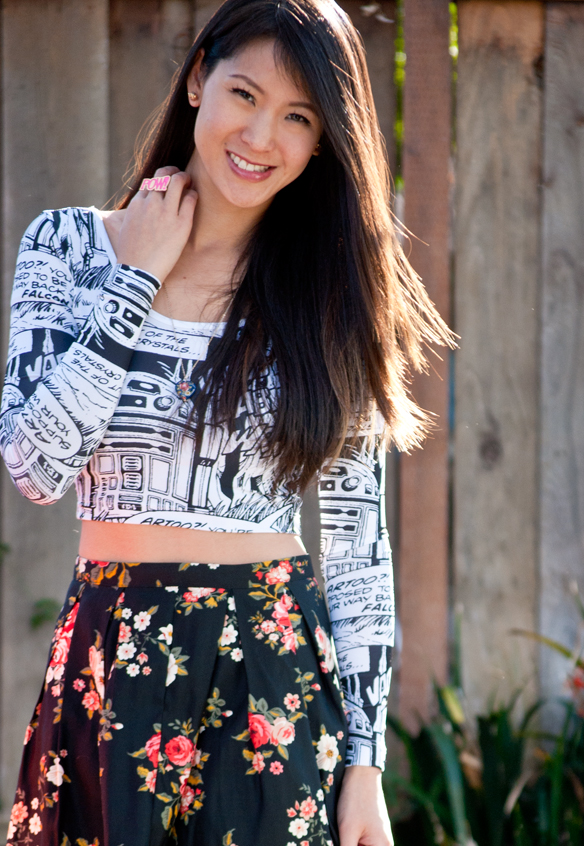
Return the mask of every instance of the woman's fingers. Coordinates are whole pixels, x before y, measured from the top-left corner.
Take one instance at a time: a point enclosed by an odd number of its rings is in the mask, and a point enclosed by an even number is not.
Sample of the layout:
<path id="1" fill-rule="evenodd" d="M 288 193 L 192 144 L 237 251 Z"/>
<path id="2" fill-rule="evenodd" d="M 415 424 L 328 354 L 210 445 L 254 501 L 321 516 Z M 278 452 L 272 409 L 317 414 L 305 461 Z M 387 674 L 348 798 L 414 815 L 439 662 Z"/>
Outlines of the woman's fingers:
<path id="1" fill-rule="evenodd" d="M 148 190 L 148 184 L 132 199 L 126 211 L 118 239 L 118 258 L 120 262 L 139 267 L 153 274 L 162 282 L 174 266 L 185 246 L 191 231 L 197 197 L 197 193 L 192 189 L 190 175 L 174 166 L 166 166 L 156 170 L 152 190 Z M 166 190 L 155 190 L 166 176 L 170 178 Z"/>

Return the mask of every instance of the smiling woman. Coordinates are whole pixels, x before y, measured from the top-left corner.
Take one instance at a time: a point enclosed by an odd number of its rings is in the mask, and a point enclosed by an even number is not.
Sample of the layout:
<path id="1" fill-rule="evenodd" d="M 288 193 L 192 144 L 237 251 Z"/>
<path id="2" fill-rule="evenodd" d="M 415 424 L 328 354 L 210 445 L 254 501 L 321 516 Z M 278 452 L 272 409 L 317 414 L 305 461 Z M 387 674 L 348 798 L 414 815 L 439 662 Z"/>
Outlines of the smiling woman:
<path id="1" fill-rule="evenodd" d="M 9 358 L 0 419 L 0 447 L 15 484 L 31 501 L 50 505 L 75 482 L 83 528 L 74 577 L 55 632 L 43 691 L 29 727 L 8 842 L 31 846 L 184 844 L 238 846 L 388 846 L 393 841 L 380 786 L 393 631 L 391 556 L 384 519 L 384 452 L 390 438 L 402 449 L 420 443 L 427 421 L 407 393 L 408 370 L 424 367 L 423 342 L 449 343 L 450 336 L 400 249 L 389 211 L 389 180 L 360 39 L 346 16 L 332 0 L 227 0 L 198 36 L 140 153 L 127 197 L 113 213 L 81 208 L 46 211 L 30 225 L 22 241 L 13 293 Z M 327 608 L 298 535 L 302 490 L 316 476 L 319 480 Z M 50 297 L 38 300 L 38 280 L 50 279 Z"/>

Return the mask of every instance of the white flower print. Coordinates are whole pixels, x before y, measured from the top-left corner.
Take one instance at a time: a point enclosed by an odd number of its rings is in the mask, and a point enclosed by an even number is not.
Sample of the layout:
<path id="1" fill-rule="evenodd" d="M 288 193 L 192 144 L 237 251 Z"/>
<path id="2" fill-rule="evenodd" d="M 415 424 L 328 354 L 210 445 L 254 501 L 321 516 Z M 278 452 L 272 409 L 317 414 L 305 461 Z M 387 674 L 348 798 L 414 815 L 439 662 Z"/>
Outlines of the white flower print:
<path id="1" fill-rule="evenodd" d="M 230 595 L 227 601 L 227 606 L 229 610 L 234 611 L 236 610 L 235 601 L 234 597 Z"/>
<path id="2" fill-rule="evenodd" d="M 230 655 L 232 659 L 233 660 L 237 662 L 241 661 L 243 658 L 243 652 L 241 648 L 235 648 L 231 650 Z"/>
<path id="3" fill-rule="evenodd" d="M 39 802 L 38 798 L 34 797 L 31 801 L 30 803 L 32 810 L 37 810 L 39 806 Z"/>
<path id="4" fill-rule="evenodd" d="M 158 640 L 164 641 L 169 647 L 172 643 L 173 635 L 173 624 L 169 624 L 166 626 L 159 628 L 160 634 Z"/>
<path id="5" fill-rule="evenodd" d="M 151 615 L 145 611 L 141 611 L 136 615 L 134 615 L 134 628 L 141 632 L 146 630 L 150 623 L 151 619 Z"/>
<path id="6" fill-rule="evenodd" d="M 300 818 L 296 818 L 290 822 L 289 827 L 289 832 L 298 838 L 303 837 L 307 834 L 309 828 L 308 823 L 304 820 Z"/>
<path id="7" fill-rule="evenodd" d="M 216 569 L 221 565 L 216 564 L 208 564 L 209 569 Z"/>
<path id="8" fill-rule="evenodd" d="M 42 825 L 40 817 L 37 812 L 29 819 L 29 826 L 30 832 L 34 835 L 38 834 L 42 830 Z"/>
<path id="9" fill-rule="evenodd" d="M 64 770 L 60 763 L 60 759 L 58 755 L 54 758 L 54 762 L 47 772 L 47 780 L 59 788 L 63 782 Z"/>
<path id="10" fill-rule="evenodd" d="M 320 819 L 322 824 L 325 825 L 328 823 L 328 818 L 326 808 L 325 806 L 322 806 L 319 812 Z"/>
<path id="11" fill-rule="evenodd" d="M 169 658 L 166 681 L 166 686 L 168 686 L 175 680 L 178 671 L 178 667 L 175 656 L 170 652 Z"/>
<path id="12" fill-rule="evenodd" d="M 137 676 L 140 672 L 140 668 L 138 664 L 134 663 L 127 666 L 126 669 L 127 674 L 133 677 Z"/>
<path id="13" fill-rule="evenodd" d="M 323 801 L 324 799 L 324 791 L 321 789 L 319 789 L 316 794 L 316 797 L 318 801 Z"/>
<path id="14" fill-rule="evenodd" d="M 327 772 L 332 772 L 336 767 L 338 755 L 338 744 L 336 738 L 327 734 L 323 734 L 320 738 L 317 744 L 317 755 L 316 757 L 318 768 Z"/>
<path id="15" fill-rule="evenodd" d="M 117 651 L 117 658 L 122 661 L 127 660 L 133 658 L 136 652 L 136 648 L 135 644 L 131 643 L 123 643 L 119 645 Z"/>
<path id="16" fill-rule="evenodd" d="M 220 646 L 226 646 L 236 641 L 238 633 L 233 624 L 229 624 L 224 627 L 220 639 Z"/>
<path id="17" fill-rule="evenodd" d="M 122 618 L 127 619 L 129 619 L 132 615 L 132 610 L 128 608 L 124 608 L 122 612 Z"/>
<path id="18" fill-rule="evenodd" d="M 178 592 L 178 586 L 166 586 L 165 589 L 168 592 Z"/>

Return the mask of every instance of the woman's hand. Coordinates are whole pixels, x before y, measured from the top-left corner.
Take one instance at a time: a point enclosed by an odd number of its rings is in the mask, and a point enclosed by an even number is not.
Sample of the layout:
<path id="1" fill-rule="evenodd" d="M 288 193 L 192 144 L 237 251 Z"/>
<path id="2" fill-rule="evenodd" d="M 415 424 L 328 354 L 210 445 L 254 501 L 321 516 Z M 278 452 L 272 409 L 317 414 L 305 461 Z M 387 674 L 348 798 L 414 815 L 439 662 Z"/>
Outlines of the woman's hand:
<path id="1" fill-rule="evenodd" d="M 119 263 L 128 264 L 151 273 L 162 283 L 176 264 L 186 244 L 191 231 L 198 193 L 192 189 L 190 176 L 174 167 L 167 166 L 157 170 L 155 176 L 172 176 L 167 192 L 139 191 L 127 207 L 117 240 L 117 258 Z"/>
<path id="2" fill-rule="evenodd" d="M 337 811 L 337 817 L 341 846 L 393 846 L 394 842 L 381 783 L 381 772 L 377 767 L 359 766 L 350 766 L 345 769 Z"/>

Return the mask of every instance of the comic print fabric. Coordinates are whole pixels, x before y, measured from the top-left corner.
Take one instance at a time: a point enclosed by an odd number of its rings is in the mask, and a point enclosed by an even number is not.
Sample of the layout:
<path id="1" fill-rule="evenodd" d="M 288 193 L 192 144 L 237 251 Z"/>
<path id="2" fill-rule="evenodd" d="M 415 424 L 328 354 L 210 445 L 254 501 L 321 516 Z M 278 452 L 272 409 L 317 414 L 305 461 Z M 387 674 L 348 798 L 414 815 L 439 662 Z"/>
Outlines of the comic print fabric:
<path id="1" fill-rule="evenodd" d="M 28 228 L 21 243 L 12 299 L 8 364 L 0 414 L 0 448 L 14 482 L 23 495 L 40 504 L 56 502 L 73 482 L 77 487 L 78 518 L 175 526 L 216 531 L 300 532 L 300 498 L 283 484 L 273 491 L 273 467 L 257 446 L 258 426 L 269 425 L 271 410 L 277 401 L 278 379 L 272 370 L 241 403 L 234 434 L 207 418 L 200 444 L 189 421 L 190 404 L 177 398 L 175 383 L 205 358 L 210 339 L 222 329 L 217 324 L 171 321 L 150 308 L 159 285 L 157 279 L 138 269 L 118 264 L 102 221 L 95 209 L 74 208 L 44 212 Z M 322 568 L 349 715 L 350 731 L 346 763 L 385 766 L 386 699 L 389 686 L 394 617 L 391 557 L 384 515 L 384 457 L 364 438 L 322 473 L 319 482 L 323 551 Z"/>
<path id="2" fill-rule="evenodd" d="M 307 555 L 284 560 L 240 565 L 121 564 L 80 559 L 53 637 L 43 690 L 25 738 L 23 767 L 10 820 L 8 843 L 18 846 L 160 846 L 174 843 L 183 846 L 285 846 L 339 846 L 334 810 L 343 773 L 347 728 L 326 607 Z"/>

